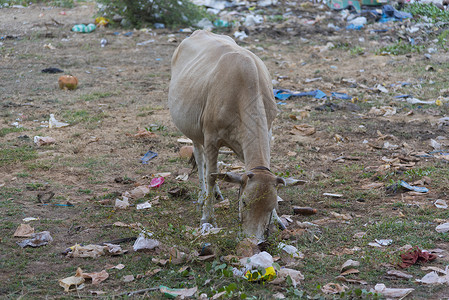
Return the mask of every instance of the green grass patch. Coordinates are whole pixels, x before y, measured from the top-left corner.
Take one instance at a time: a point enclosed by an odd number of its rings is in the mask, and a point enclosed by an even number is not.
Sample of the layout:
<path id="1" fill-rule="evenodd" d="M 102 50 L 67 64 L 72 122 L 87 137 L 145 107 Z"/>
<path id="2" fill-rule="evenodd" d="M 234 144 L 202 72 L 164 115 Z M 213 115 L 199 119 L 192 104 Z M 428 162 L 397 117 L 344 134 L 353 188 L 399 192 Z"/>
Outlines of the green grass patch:
<path id="1" fill-rule="evenodd" d="M 3 166 L 17 163 L 35 159 L 37 158 L 37 155 L 36 150 L 29 146 L 21 146 L 13 148 L 8 147 L 3 144 L 1 145 L 0 154 L 0 166 Z"/>
<path id="2" fill-rule="evenodd" d="M 432 22 L 436 23 L 437 22 L 449 22 L 449 11 L 442 10 L 436 6 L 432 3 L 429 4 L 421 3 L 416 2 L 411 4 L 407 5 L 404 10 L 410 13 L 414 16 L 426 17 L 430 18 Z"/>
<path id="3" fill-rule="evenodd" d="M 375 52 L 378 55 L 387 54 L 398 55 L 402 55 L 410 53 L 420 53 L 424 51 L 425 47 L 424 45 L 413 45 L 403 41 L 404 40 L 401 40 L 389 46 L 382 47 Z"/>
<path id="4" fill-rule="evenodd" d="M 17 132 L 21 132 L 25 130 L 25 128 L 21 128 L 11 127 L 9 128 L 4 128 L 0 129 L 0 137 L 3 137 L 10 133 Z"/>
<path id="5" fill-rule="evenodd" d="M 93 93 L 82 95 L 80 96 L 80 100 L 87 101 L 95 101 L 100 99 L 109 97 L 113 95 L 113 93 L 111 92 L 93 92 Z"/>

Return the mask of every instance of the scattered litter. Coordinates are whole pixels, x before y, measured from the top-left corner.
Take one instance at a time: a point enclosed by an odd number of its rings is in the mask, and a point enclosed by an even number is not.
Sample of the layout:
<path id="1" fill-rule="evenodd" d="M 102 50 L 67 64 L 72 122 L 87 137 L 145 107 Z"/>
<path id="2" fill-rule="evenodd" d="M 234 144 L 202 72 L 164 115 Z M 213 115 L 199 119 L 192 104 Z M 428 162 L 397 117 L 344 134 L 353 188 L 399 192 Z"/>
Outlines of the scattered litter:
<path id="1" fill-rule="evenodd" d="M 375 242 L 382 246 L 387 246 L 392 244 L 393 240 L 389 239 L 375 239 Z"/>
<path id="2" fill-rule="evenodd" d="M 50 137 L 46 136 L 48 137 L 35 136 L 34 139 L 34 143 L 38 146 L 48 145 L 56 143 L 56 140 L 54 138 Z"/>
<path id="3" fill-rule="evenodd" d="M 335 98 L 343 100 L 351 100 L 352 98 L 352 97 L 345 93 L 332 92 L 331 95 L 334 99 Z"/>
<path id="4" fill-rule="evenodd" d="M 170 176 L 171 176 L 172 173 L 170 172 L 162 172 L 158 173 L 155 173 L 154 176 L 157 177 L 165 177 L 163 178 Z"/>
<path id="5" fill-rule="evenodd" d="M 151 208 L 152 206 L 147 200 L 146 202 L 139 204 L 136 205 L 136 209 L 139 210 Z"/>
<path id="6" fill-rule="evenodd" d="M 234 33 L 234 37 L 240 40 L 243 40 L 249 36 L 244 32 L 246 31 L 237 31 L 235 32 Z"/>
<path id="7" fill-rule="evenodd" d="M 77 77 L 70 75 L 63 75 L 58 78 L 58 84 L 60 89 L 67 90 L 74 90 L 76 89 L 78 85 L 78 81 Z"/>
<path id="8" fill-rule="evenodd" d="M 257 268 L 261 268 L 265 269 L 269 267 L 272 267 L 274 261 L 272 256 L 268 253 L 268 252 L 264 251 L 262 252 L 254 255 L 250 257 L 246 257 L 241 259 L 240 262 L 246 266 L 244 267 L 248 270 L 257 269 Z"/>
<path id="9" fill-rule="evenodd" d="M 206 18 L 204 18 L 195 24 L 196 27 L 206 30 L 211 31 L 214 27 L 214 26 L 210 20 Z"/>
<path id="10" fill-rule="evenodd" d="M 449 223 L 444 223 L 439 225 L 434 229 L 438 232 L 441 233 L 448 232 L 449 230 Z"/>
<path id="11" fill-rule="evenodd" d="M 137 186 L 137 187 L 130 191 L 128 197 L 132 199 L 138 199 L 142 198 L 150 192 L 150 188 L 144 185 L 140 185 L 142 186 Z"/>
<path id="12" fill-rule="evenodd" d="M 127 252 L 127 250 L 122 250 L 121 246 L 113 244 L 106 243 L 103 245 L 95 245 L 91 244 L 84 246 L 77 244 L 73 246 L 68 248 L 65 252 L 67 257 L 94 258 L 108 254 L 109 255 L 121 255 Z"/>
<path id="13" fill-rule="evenodd" d="M 441 150 L 442 148 L 442 144 L 433 139 L 430 140 L 430 145 L 432 146 L 434 150 Z"/>
<path id="14" fill-rule="evenodd" d="M 404 298 L 414 290 L 413 288 L 386 288 L 385 284 L 376 284 L 375 288 L 370 290 L 370 292 L 377 293 L 386 297 L 387 298 L 398 298 L 402 299 Z"/>
<path id="15" fill-rule="evenodd" d="M 429 190 L 425 187 L 421 187 L 413 186 L 402 180 L 401 179 L 400 185 L 405 188 L 409 190 L 414 191 L 420 193 L 427 193 Z"/>
<path id="16" fill-rule="evenodd" d="M 193 297 L 197 292 L 197 287 L 181 289 L 175 289 L 166 287 L 161 285 L 159 288 L 161 293 L 163 293 L 166 297 L 173 298 L 177 298 L 181 299 Z"/>
<path id="17" fill-rule="evenodd" d="M 397 278 L 405 279 L 409 279 L 413 278 L 413 276 L 409 274 L 402 272 L 398 270 L 389 270 L 387 273 L 387 275 Z"/>
<path id="18" fill-rule="evenodd" d="M 105 27 L 109 24 L 110 20 L 104 17 L 98 17 L 95 19 L 95 23 L 97 27 Z"/>
<path id="19" fill-rule="evenodd" d="M 262 273 L 257 270 L 248 270 L 245 274 L 245 278 L 249 281 L 261 281 L 259 280 L 267 281 L 271 281 L 276 277 L 276 273 L 275 269 L 271 266 L 272 267 L 267 267 Z"/>
<path id="20" fill-rule="evenodd" d="M 28 246 L 33 247 L 38 247 L 43 246 L 54 240 L 51 236 L 49 231 L 42 231 L 44 232 L 34 233 L 32 234 L 30 239 L 27 239 L 21 242 L 17 242 L 17 243 L 20 247 L 24 248 Z"/>
<path id="21" fill-rule="evenodd" d="M 165 179 L 164 177 L 157 177 L 152 179 L 149 186 L 152 188 L 157 188 L 159 187 L 164 183 Z"/>
<path id="22" fill-rule="evenodd" d="M 49 128 L 58 128 L 65 127 L 70 125 L 69 123 L 61 122 L 57 120 L 56 119 L 54 115 L 55 114 L 50 114 L 49 123 Z"/>
<path id="23" fill-rule="evenodd" d="M 179 181 L 187 181 L 189 177 L 189 174 L 187 173 L 182 173 L 184 174 L 179 174 L 175 179 Z"/>
<path id="24" fill-rule="evenodd" d="M 50 43 L 48 44 L 44 44 L 44 46 L 43 47 L 47 49 L 54 50 L 57 48 L 55 47 Z"/>
<path id="25" fill-rule="evenodd" d="M 91 23 L 87 25 L 83 24 L 78 24 L 73 26 L 71 30 L 75 32 L 88 33 L 92 32 L 96 29 L 96 25 L 92 23 Z"/>
<path id="26" fill-rule="evenodd" d="M 153 138 L 158 136 L 155 133 L 145 129 L 138 129 L 137 133 L 133 135 L 132 136 L 132 137 L 139 138 Z"/>
<path id="27" fill-rule="evenodd" d="M 81 277 L 85 279 L 91 279 L 93 285 L 96 285 L 106 280 L 109 276 L 109 274 L 104 270 L 100 271 L 102 272 L 97 272 L 87 273 L 83 272 L 81 268 L 77 268 L 76 274 L 75 277 Z"/>
<path id="28" fill-rule="evenodd" d="M 326 196 L 335 198 L 339 198 L 343 197 L 343 194 L 329 193 L 323 193 L 323 196 Z"/>
<path id="29" fill-rule="evenodd" d="M 69 277 L 62 279 L 59 280 L 59 285 L 64 288 L 65 293 L 66 292 L 69 292 L 75 290 L 81 289 L 84 287 L 83 284 L 85 281 L 85 279 L 81 276 L 73 276 Z M 72 287 L 73 285 L 73 289 Z"/>
<path id="30" fill-rule="evenodd" d="M 435 207 L 442 209 L 447 209 L 448 207 L 448 206 L 445 200 L 439 199 L 434 202 Z"/>
<path id="31" fill-rule="evenodd" d="M 421 279 L 417 279 L 416 281 L 421 283 L 424 284 L 449 284 L 449 266 L 446 266 L 445 270 L 443 270 L 439 268 L 434 268 L 437 269 L 427 274 Z M 437 272 L 444 274 L 440 277 Z"/>
<path id="32" fill-rule="evenodd" d="M 34 232 L 34 228 L 27 224 L 20 224 L 16 230 L 14 234 L 14 237 L 31 237 Z"/>
<path id="33" fill-rule="evenodd" d="M 401 21 L 404 19 L 413 18 L 412 14 L 405 12 L 396 10 L 393 6 L 389 5 L 384 5 L 382 8 L 382 17 L 379 21 L 379 22 L 384 23 L 390 21 Z"/>
<path id="34" fill-rule="evenodd" d="M 378 116 L 382 116 L 386 117 L 391 116 L 396 114 L 396 109 L 395 107 L 387 106 L 381 106 L 380 108 L 372 107 L 369 112 L 369 114 L 372 114 Z"/>
<path id="35" fill-rule="evenodd" d="M 397 265 L 403 269 L 415 264 L 419 262 L 426 262 L 435 260 L 437 257 L 436 255 L 428 252 L 427 251 L 423 251 L 416 247 L 417 248 L 412 248 L 407 251 L 408 252 L 400 255 L 402 262 Z"/>
<path id="36" fill-rule="evenodd" d="M 59 73 L 63 73 L 64 71 L 58 68 L 50 67 L 51 68 L 47 68 L 40 71 L 43 73 L 47 73 L 52 74 Z"/>
<path id="37" fill-rule="evenodd" d="M 274 89 L 273 91 L 276 98 L 280 100 L 285 100 L 291 97 L 296 97 L 311 96 L 317 99 L 321 99 L 326 97 L 327 96 L 323 91 L 319 90 L 312 91 L 308 92 L 294 92 L 289 90 L 283 89 Z"/>
<path id="38" fill-rule="evenodd" d="M 288 245 L 281 242 L 280 244 L 279 242 L 278 248 L 280 249 L 291 256 L 291 257 L 300 259 L 304 258 L 304 254 L 300 252 L 297 248 L 291 245 Z"/>
<path id="39" fill-rule="evenodd" d="M 148 40 L 143 42 L 140 42 L 135 45 L 139 46 L 143 46 L 146 45 L 150 43 L 154 43 L 156 41 L 153 39 Z"/>
<path id="40" fill-rule="evenodd" d="M 122 281 L 126 283 L 129 282 L 131 282 L 135 280 L 135 277 L 132 275 L 125 275 L 124 277 L 123 275 Z"/>
<path id="41" fill-rule="evenodd" d="M 304 215 L 312 215 L 317 213 L 317 209 L 316 209 L 309 207 L 304 207 L 294 206 L 292 207 L 295 214 Z"/>
<path id="42" fill-rule="evenodd" d="M 193 144 L 193 141 L 191 139 L 187 138 L 180 138 L 176 140 L 178 141 L 176 142 L 180 143 L 189 144 Z"/>
<path id="43" fill-rule="evenodd" d="M 160 244 L 161 243 L 157 240 L 148 238 L 148 236 L 150 236 L 153 234 L 149 233 L 145 233 L 140 233 L 133 246 L 133 250 L 135 251 L 144 250 L 150 250 L 155 248 L 159 246 Z"/>
<path id="44" fill-rule="evenodd" d="M 287 279 L 289 276 L 292 281 L 292 284 L 295 289 L 298 284 L 299 284 L 301 280 L 304 280 L 304 277 L 300 271 L 292 269 L 286 268 L 280 268 L 282 269 L 278 270 L 276 278 L 269 283 L 276 284 L 280 284 L 284 283 Z"/>
<path id="45" fill-rule="evenodd" d="M 158 156 L 158 154 L 157 153 L 150 150 L 151 151 L 149 151 L 141 158 L 142 164 L 148 164 L 148 161 Z"/>
<path id="46" fill-rule="evenodd" d="M 364 237 L 365 237 L 366 233 L 367 232 L 358 232 L 354 234 L 353 237 L 356 238 L 360 239 Z"/>
<path id="47" fill-rule="evenodd" d="M 21 220 L 24 222 L 28 222 L 35 221 L 39 220 L 39 218 L 33 217 L 27 217 Z"/>
<path id="48" fill-rule="evenodd" d="M 123 200 L 121 200 L 117 198 L 115 201 L 115 208 L 120 209 L 125 209 L 129 207 L 130 206 L 129 202 L 128 197 L 123 196 Z"/>
<path id="49" fill-rule="evenodd" d="M 348 22 L 348 26 L 345 28 L 348 29 L 358 30 L 362 29 L 367 22 L 367 21 L 366 17 L 358 17 L 353 19 Z"/>

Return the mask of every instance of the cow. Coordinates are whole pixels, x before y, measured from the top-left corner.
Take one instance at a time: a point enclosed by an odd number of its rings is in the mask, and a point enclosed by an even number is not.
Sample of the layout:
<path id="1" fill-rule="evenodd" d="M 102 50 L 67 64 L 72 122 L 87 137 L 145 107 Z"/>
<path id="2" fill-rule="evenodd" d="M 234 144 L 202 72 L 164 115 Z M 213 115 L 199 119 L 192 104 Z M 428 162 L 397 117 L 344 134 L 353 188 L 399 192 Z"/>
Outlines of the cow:
<path id="1" fill-rule="evenodd" d="M 232 38 L 202 30 L 198 30 L 180 43 L 173 55 L 171 63 L 171 78 L 168 96 L 168 106 L 174 123 L 179 130 L 194 142 L 194 157 L 198 166 L 198 171 L 201 190 L 198 201 L 202 207 L 201 223 L 203 227 L 214 222 L 214 209 L 215 193 L 220 191 L 215 182 L 219 179 L 240 185 L 239 200 L 239 215 L 244 235 L 260 242 L 264 240 L 272 218 L 278 218 L 276 213 L 277 201 L 277 186 L 286 184 L 285 180 L 270 172 L 270 149 L 272 124 L 277 114 L 270 74 L 261 59 L 251 52 L 237 45 Z M 245 174 L 230 173 L 218 173 L 217 158 L 221 146 L 230 147 L 245 164 Z"/>

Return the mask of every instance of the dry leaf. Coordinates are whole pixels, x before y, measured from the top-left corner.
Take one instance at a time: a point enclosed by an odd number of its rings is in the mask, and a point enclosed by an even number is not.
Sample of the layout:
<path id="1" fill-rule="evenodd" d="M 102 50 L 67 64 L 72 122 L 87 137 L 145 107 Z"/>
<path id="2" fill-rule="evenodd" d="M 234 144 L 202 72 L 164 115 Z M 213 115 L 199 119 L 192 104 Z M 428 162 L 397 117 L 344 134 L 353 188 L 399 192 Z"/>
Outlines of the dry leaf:
<path id="1" fill-rule="evenodd" d="M 155 275 L 161 271 L 163 269 L 157 268 L 155 269 L 150 270 L 145 273 L 146 276 L 150 276 L 150 277 Z"/>
<path id="2" fill-rule="evenodd" d="M 331 215 L 335 218 L 341 220 L 347 221 L 352 219 L 352 217 L 350 215 L 346 214 L 341 214 L 334 212 L 330 212 L 330 216 Z"/>
<path id="3" fill-rule="evenodd" d="M 125 282 L 130 282 L 134 281 L 135 278 L 134 275 L 127 275 L 123 277 L 122 281 Z"/>
<path id="4" fill-rule="evenodd" d="M 343 272 L 347 270 L 354 268 L 352 267 L 356 267 L 360 266 L 360 262 L 349 259 L 350 260 L 348 260 L 343 264 L 341 268 L 341 272 Z"/>
<path id="5" fill-rule="evenodd" d="M 409 274 L 402 272 L 398 270 L 390 270 L 387 272 L 387 276 L 388 275 L 398 278 L 411 279 L 413 276 Z"/>
<path id="6" fill-rule="evenodd" d="M 308 136 L 313 135 L 316 131 L 316 130 L 313 126 L 306 124 L 302 124 L 298 125 L 294 125 L 292 130 L 290 132 L 291 134 L 296 135 Z"/>
<path id="7" fill-rule="evenodd" d="M 344 285 L 342 285 L 335 283 L 329 283 L 327 284 L 321 288 L 321 291 L 326 294 L 338 294 L 344 292 L 348 287 Z"/>
<path id="8" fill-rule="evenodd" d="M 340 276 L 345 276 L 351 274 L 356 274 L 360 272 L 359 270 L 351 268 L 352 269 L 349 269 L 341 273 Z"/>
<path id="9" fill-rule="evenodd" d="M 351 283 L 367 285 L 368 283 L 366 281 L 358 279 L 350 279 L 343 276 L 338 276 L 335 278 L 339 281 L 345 282 L 347 283 Z"/>

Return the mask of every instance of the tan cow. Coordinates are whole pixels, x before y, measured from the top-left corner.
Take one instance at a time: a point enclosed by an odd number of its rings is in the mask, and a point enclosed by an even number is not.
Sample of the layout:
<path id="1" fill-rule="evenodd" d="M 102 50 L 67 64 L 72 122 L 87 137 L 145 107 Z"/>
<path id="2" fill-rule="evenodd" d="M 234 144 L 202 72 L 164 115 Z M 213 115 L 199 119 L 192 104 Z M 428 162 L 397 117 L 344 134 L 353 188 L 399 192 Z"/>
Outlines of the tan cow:
<path id="1" fill-rule="evenodd" d="M 285 184 L 284 180 L 270 172 L 270 147 L 272 123 L 277 113 L 269 72 L 263 62 L 253 53 L 239 46 L 230 37 L 199 30 L 184 40 L 174 52 L 172 60 L 172 75 L 169 90 L 169 109 L 174 122 L 180 131 L 194 141 L 194 155 L 197 163 L 201 189 L 199 203 L 203 205 L 201 224 L 214 223 L 213 203 L 215 190 L 219 192 L 216 182 L 216 178 L 240 184 L 239 214 L 244 232 L 246 236 L 263 240 L 272 216 L 276 213 L 277 199 L 276 185 Z M 232 173 L 218 174 L 217 161 L 219 150 L 223 145 L 231 148 L 244 163 L 247 172 L 242 175 Z M 204 177 L 204 165 L 207 170 Z"/>

